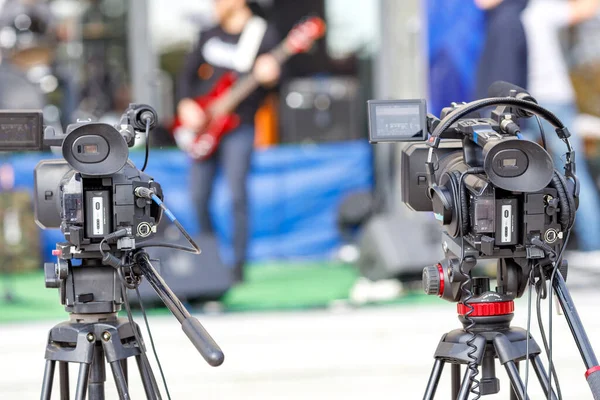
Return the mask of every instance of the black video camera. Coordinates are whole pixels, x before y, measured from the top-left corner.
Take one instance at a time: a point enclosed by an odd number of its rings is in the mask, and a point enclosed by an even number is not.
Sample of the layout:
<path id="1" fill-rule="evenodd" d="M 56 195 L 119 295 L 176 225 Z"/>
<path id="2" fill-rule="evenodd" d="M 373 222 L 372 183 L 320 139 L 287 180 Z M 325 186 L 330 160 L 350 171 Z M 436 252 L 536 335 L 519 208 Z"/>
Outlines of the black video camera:
<path id="1" fill-rule="evenodd" d="M 58 243 L 54 252 L 56 263 L 44 263 L 46 288 L 58 288 L 61 302 L 71 315 L 70 321 L 56 326 L 48 336 L 47 361 L 42 398 L 50 398 L 55 361 L 81 363 L 77 392 L 86 394 L 87 390 L 87 375 L 94 376 L 95 371 L 104 371 L 104 353 L 116 377 L 117 388 L 122 398 L 128 398 L 127 383 L 123 370 L 127 358 L 136 356 L 144 387 L 151 398 L 157 397 L 153 375 L 147 360 L 139 329 L 133 321 L 126 289 L 136 290 L 141 305 L 138 289 L 144 276 L 152 288 L 181 324 L 183 331 L 208 363 L 215 367 L 224 362 L 224 354 L 198 320 L 192 317 L 154 268 L 144 248 L 163 247 L 200 254 L 200 249 L 176 218 L 163 203 L 161 186 L 145 173 L 149 153 L 148 133 L 157 123 L 157 114 L 150 106 L 131 104 L 116 126 L 101 123 L 79 122 L 68 127 L 65 135 L 56 135 L 51 127 L 42 128 L 42 112 L 18 111 L 0 111 L 0 151 L 40 150 L 45 146 L 61 146 L 63 159 L 42 161 L 35 167 L 35 219 L 42 228 L 60 228 L 68 242 Z M 192 247 L 146 240 L 155 233 L 163 213 L 176 225 Z M 146 156 L 144 165 L 140 170 L 130 161 L 128 148 L 133 146 L 137 133 L 146 133 Z M 104 398 L 103 378 L 89 388 L 90 398 Z M 124 303 L 129 319 L 117 317 Z M 61 379 L 61 385 L 68 385 L 68 380 Z"/>
<path id="2" fill-rule="evenodd" d="M 60 228 L 69 242 L 76 246 L 82 247 L 99 242 L 107 234 L 123 228 L 131 229 L 131 238 L 146 238 L 155 232 L 161 213 L 160 208 L 135 199 L 134 192 L 138 186 L 151 188 L 162 197 L 160 185 L 135 167 L 128 159 L 128 148 L 134 145 L 136 134 L 146 129 L 146 120 L 155 125 L 156 113 L 150 106 L 132 104 L 122 116 L 120 122 L 115 127 L 105 123 L 81 122 L 69 125 L 64 135 L 57 135 L 52 127 L 42 128 L 42 112 L 22 111 L 0 111 L 0 151 L 42 150 L 44 146 L 61 146 L 63 159 L 42 160 L 35 168 L 35 221 L 43 228 Z"/>
<path id="3" fill-rule="evenodd" d="M 153 127 L 158 119 L 156 113 L 150 106 L 131 104 L 115 127 L 106 123 L 80 122 L 69 125 L 64 135 L 57 135 L 52 127 L 43 128 L 41 111 L 0 111 L 0 151 L 42 150 L 44 146 L 61 147 L 63 159 L 42 160 L 36 167 L 34 173 L 34 201 L 36 222 L 44 229 L 60 228 L 68 242 L 57 244 L 58 264 L 50 263 L 45 264 L 47 287 L 60 287 L 63 300 L 69 311 L 80 312 L 111 312 L 119 307 L 111 301 L 106 302 L 98 293 L 93 301 L 79 301 L 77 293 L 65 293 L 64 289 L 73 286 L 60 284 L 65 279 L 77 279 L 76 274 L 67 274 L 73 259 L 85 260 L 98 276 L 94 284 L 99 285 L 101 281 L 110 282 L 113 278 L 112 268 L 104 269 L 97 267 L 121 256 L 155 234 L 162 215 L 162 210 L 155 202 L 137 195 L 140 190 L 148 190 L 162 200 L 161 186 L 145 173 L 134 166 L 129 159 L 129 148 L 134 145 L 136 135 Z M 82 279 L 77 285 L 90 293 L 94 293 L 94 287 L 86 287 L 88 280 Z M 114 293 L 107 294 L 107 298 L 118 298 L 119 288 L 115 286 Z M 119 237 L 111 241 L 104 240 L 114 232 L 120 232 Z M 83 273 L 87 268 L 80 267 L 77 271 Z"/>
<path id="4" fill-rule="evenodd" d="M 474 267 L 476 258 L 501 259 L 498 280 L 507 279 L 507 269 L 522 270 L 516 274 L 520 279 L 512 279 L 506 294 L 514 298 L 522 295 L 532 262 L 544 265 L 552 263 L 562 251 L 566 236 L 574 223 L 578 186 L 574 171 L 574 155 L 568 143 L 569 132 L 553 114 L 541 107 L 524 91 L 510 84 L 510 91 L 502 96 L 444 107 L 439 119 L 426 113 L 426 102 L 422 100 L 403 100 L 369 101 L 370 142 L 414 142 L 401 149 L 401 200 L 414 211 L 431 211 L 444 228 L 442 241 L 446 259 L 437 266 L 426 268 L 424 272 L 424 288 L 430 294 L 436 294 L 450 301 L 460 301 L 461 295 L 458 285 L 466 280 L 465 271 L 458 271 L 466 258 L 473 260 L 468 264 Z M 522 138 L 518 120 L 538 114 L 551 122 L 567 145 L 565 174 L 555 170 L 551 157 L 542 146 Z M 478 111 L 495 107 L 490 118 L 482 118 Z M 440 284 L 444 279 L 457 285 Z"/>

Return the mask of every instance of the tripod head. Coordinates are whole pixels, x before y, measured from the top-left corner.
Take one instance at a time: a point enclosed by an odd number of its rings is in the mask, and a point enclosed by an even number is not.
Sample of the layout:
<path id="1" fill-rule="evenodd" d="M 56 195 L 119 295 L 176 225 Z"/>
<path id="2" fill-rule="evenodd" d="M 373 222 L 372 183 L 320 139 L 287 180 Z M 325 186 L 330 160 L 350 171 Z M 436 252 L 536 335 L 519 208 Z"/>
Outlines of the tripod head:
<path id="1" fill-rule="evenodd" d="M 468 282 L 468 275 L 476 266 L 479 259 L 492 259 L 483 255 L 474 247 L 467 243 L 461 243 L 461 238 L 453 238 L 444 232 L 442 246 L 446 257 L 436 265 L 424 267 L 422 283 L 425 294 L 436 295 L 448 301 L 455 302 L 464 302 L 466 296 L 460 288 L 467 282 L 465 288 L 475 294 L 475 288 L 474 283 Z M 520 253 L 507 253 L 507 257 L 497 258 L 497 285 L 495 292 L 512 300 L 521 297 L 525 290 L 534 265 L 538 267 L 534 274 L 548 280 L 556 257 L 548 251 L 548 257 L 533 259 L 529 258 L 530 254 L 525 250 Z M 566 279 L 568 267 L 567 261 L 563 259 L 559 269 L 562 276 Z M 462 266 L 460 260 L 464 254 Z"/>
<path id="2" fill-rule="evenodd" d="M 90 255 L 76 263 L 78 253 L 70 251 L 71 247 L 66 243 L 61 243 L 52 253 L 57 256 L 57 263 L 45 263 L 46 288 L 59 288 L 61 304 L 65 305 L 65 310 L 78 318 L 85 319 L 85 315 L 93 315 L 97 318 L 98 314 L 105 315 L 107 319 L 120 311 L 126 299 L 126 289 L 136 289 L 145 277 L 161 299 L 181 324 L 183 330 L 210 366 L 220 366 L 224 360 L 224 354 L 211 336 L 196 318 L 192 317 L 154 268 L 147 253 L 143 249 L 123 251 L 120 259 L 113 256 L 112 262 L 117 262 L 118 266 L 104 265 L 100 252 L 93 259 Z"/>
<path id="3" fill-rule="evenodd" d="M 486 277 L 474 277 L 470 280 L 469 275 L 477 265 L 478 260 L 482 258 L 479 252 L 472 246 L 465 244 L 463 250 L 464 258 L 461 266 L 460 257 L 462 244 L 459 239 L 444 235 L 443 248 L 445 252 L 445 258 L 436 265 L 425 267 L 423 271 L 423 288 L 426 294 L 437 296 L 451 302 L 458 302 L 457 309 L 461 322 L 466 325 L 465 316 L 469 312 L 468 316 L 474 320 L 476 326 L 478 322 L 485 322 L 477 317 L 511 315 L 507 322 L 511 321 L 514 308 L 513 300 L 522 296 L 526 290 L 530 278 L 537 277 L 540 284 L 551 278 L 554 257 L 548 257 L 546 263 L 537 263 L 535 270 L 533 260 L 523 257 L 514 257 L 498 258 L 497 263 L 497 285 L 494 290 L 490 290 L 490 279 Z M 559 271 L 565 280 L 567 276 L 568 266 L 567 260 L 561 260 Z M 469 306 L 465 304 L 468 300 Z"/>

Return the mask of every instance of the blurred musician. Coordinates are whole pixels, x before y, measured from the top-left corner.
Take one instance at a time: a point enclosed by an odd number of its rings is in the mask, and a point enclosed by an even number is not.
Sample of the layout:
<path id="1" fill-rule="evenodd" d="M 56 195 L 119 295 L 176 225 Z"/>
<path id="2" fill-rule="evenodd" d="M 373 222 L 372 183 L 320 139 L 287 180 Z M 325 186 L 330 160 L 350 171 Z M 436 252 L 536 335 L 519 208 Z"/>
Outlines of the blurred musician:
<path id="1" fill-rule="evenodd" d="M 191 173 L 191 187 L 201 230 L 205 233 L 213 233 L 213 227 L 209 212 L 209 204 L 217 165 L 223 168 L 231 193 L 233 209 L 233 242 L 234 254 L 233 273 L 235 282 L 243 282 L 243 270 L 246 258 L 249 231 L 248 216 L 248 198 L 246 184 L 254 142 L 254 117 L 267 92 L 267 88 L 275 84 L 280 75 L 280 67 L 274 57 L 266 53 L 276 47 L 280 39 L 275 29 L 263 19 L 253 14 L 245 0 L 214 0 L 214 13 L 219 25 L 201 33 L 197 45 L 187 57 L 178 81 L 178 117 L 185 130 L 176 135 L 175 139 L 180 147 L 185 150 L 197 131 L 206 124 L 207 115 L 193 98 L 207 93 L 224 74 L 231 72 L 241 75 L 251 73 L 262 86 L 253 92 L 234 109 L 240 120 L 239 126 L 224 136 L 216 151 L 210 157 L 195 161 Z"/>

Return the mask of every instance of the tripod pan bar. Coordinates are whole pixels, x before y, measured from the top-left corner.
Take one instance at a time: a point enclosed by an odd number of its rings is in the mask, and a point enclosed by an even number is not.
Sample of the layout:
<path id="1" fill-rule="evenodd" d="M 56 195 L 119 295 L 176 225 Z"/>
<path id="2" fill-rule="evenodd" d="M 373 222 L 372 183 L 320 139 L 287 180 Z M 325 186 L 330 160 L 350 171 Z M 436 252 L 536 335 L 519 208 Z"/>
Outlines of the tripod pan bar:
<path id="1" fill-rule="evenodd" d="M 136 254 L 135 259 L 143 275 L 163 302 L 169 309 L 181 324 L 184 332 L 209 365 L 217 367 L 222 364 L 224 360 L 224 355 L 222 351 L 211 336 L 196 318 L 191 315 L 153 267 L 147 254 L 143 251 Z"/>

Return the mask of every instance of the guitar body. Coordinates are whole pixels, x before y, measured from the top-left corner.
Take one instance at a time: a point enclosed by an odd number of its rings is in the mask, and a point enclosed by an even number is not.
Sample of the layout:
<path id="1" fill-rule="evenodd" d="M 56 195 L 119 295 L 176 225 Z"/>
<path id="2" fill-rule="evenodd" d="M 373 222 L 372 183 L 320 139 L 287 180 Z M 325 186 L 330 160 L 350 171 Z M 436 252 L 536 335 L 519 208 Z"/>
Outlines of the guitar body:
<path id="1" fill-rule="evenodd" d="M 230 114 L 212 116 L 209 111 L 214 102 L 230 90 L 237 80 L 235 73 L 225 73 L 217 82 L 208 94 L 195 98 L 196 103 L 207 113 L 208 121 L 206 125 L 199 131 L 194 133 L 195 137 L 187 149 L 188 154 L 194 159 L 201 160 L 209 158 L 216 150 L 223 136 L 238 127 L 240 120 L 238 116 L 234 113 Z M 190 134 L 187 130 L 181 123 L 179 119 L 175 119 L 173 130 L 174 135 L 181 135 Z"/>

